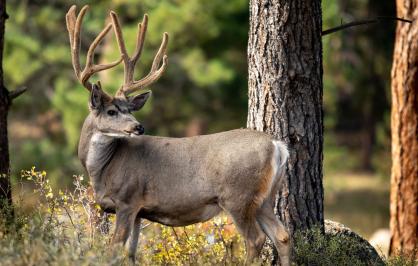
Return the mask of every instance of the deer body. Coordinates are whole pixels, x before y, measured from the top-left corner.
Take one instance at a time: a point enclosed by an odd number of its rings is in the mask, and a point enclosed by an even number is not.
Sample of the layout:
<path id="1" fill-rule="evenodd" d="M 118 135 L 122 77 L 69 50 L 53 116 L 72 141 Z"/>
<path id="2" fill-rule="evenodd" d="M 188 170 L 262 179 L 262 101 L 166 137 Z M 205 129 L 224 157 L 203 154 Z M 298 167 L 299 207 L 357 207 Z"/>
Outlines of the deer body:
<path id="1" fill-rule="evenodd" d="M 186 138 L 171 138 L 146 136 L 124 137 L 112 137 L 104 135 L 99 132 L 93 133 L 91 125 L 85 125 L 82 132 L 79 148 L 79 157 L 91 177 L 98 202 L 105 211 L 115 212 L 119 201 L 135 205 L 139 217 L 171 226 L 183 226 L 208 220 L 219 213 L 222 209 L 236 202 L 246 202 L 255 206 L 260 203 L 254 201 L 262 201 L 269 196 L 272 185 L 278 181 L 278 170 L 286 159 L 286 154 L 281 145 L 266 134 L 246 129 L 235 130 L 209 135 Z M 280 145 L 279 150 L 275 152 L 275 145 Z M 86 123 L 91 123 L 88 118 Z"/>
<path id="2" fill-rule="evenodd" d="M 113 22 L 107 25 L 91 44 L 88 50 L 84 69 L 81 68 L 79 57 L 81 24 L 88 7 L 84 6 L 76 17 L 76 7 L 72 6 L 65 17 L 69 34 L 73 66 L 77 78 L 90 93 L 90 113 L 84 123 L 81 133 L 78 152 L 79 158 L 90 176 L 97 202 L 104 211 L 116 213 L 116 224 L 112 242 L 125 244 L 130 237 L 129 258 L 134 262 L 142 218 L 172 226 L 184 226 L 208 220 L 223 210 L 232 217 L 237 228 L 245 239 L 247 252 L 247 262 L 251 263 L 260 252 L 267 235 L 272 240 L 278 252 L 282 266 L 290 265 L 289 255 L 290 251 L 289 234 L 283 225 L 274 214 L 273 204 L 278 186 L 289 154 L 285 145 L 266 134 L 246 129 L 240 129 L 208 135 L 185 138 L 152 137 L 144 135 L 144 128 L 131 113 L 141 109 L 151 94 L 150 90 L 132 96 L 158 79 L 167 67 L 167 57 L 166 52 L 168 36 L 165 32 L 160 48 L 155 57 L 149 74 L 140 80 L 134 80 L 134 70 L 143 48 L 148 19 L 147 15 L 138 26 L 137 44 L 132 57 L 127 53 L 119 20 L 114 12 L 109 13 Z M 88 80 L 94 73 L 114 67 L 122 61 L 124 65 L 124 83 L 113 97 L 103 91 L 99 82 L 95 85 Z M 122 58 L 112 63 L 99 65 L 94 64 L 94 50 L 113 27 Z"/>

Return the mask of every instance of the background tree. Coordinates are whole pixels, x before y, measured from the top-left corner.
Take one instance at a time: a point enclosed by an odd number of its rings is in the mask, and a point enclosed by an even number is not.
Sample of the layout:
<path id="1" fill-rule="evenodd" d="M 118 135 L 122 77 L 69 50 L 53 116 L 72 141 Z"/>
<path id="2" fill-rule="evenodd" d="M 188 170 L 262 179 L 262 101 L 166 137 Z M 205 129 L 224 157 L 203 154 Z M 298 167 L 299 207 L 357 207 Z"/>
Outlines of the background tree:
<path id="1" fill-rule="evenodd" d="M 15 91 L 9 92 L 4 84 L 3 73 L 3 53 L 5 29 L 5 22 L 8 17 L 6 10 L 6 4 L 5 0 L 0 0 L 0 214 L 6 214 L 11 217 L 13 216 L 12 201 L 12 195 L 10 175 L 10 165 L 8 139 L 8 126 L 7 122 L 9 110 L 13 100 L 22 93 L 24 92 L 24 89 L 20 89 Z"/>
<path id="2" fill-rule="evenodd" d="M 148 134 L 178 136 L 198 134 L 242 127 L 245 123 L 246 105 L 246 46 L 248 26 L 248 1 L 236 0 L 226 2 L 222 0 L 206 1 L 185 0 L 179 3 L 168 0 L 157 1 L 151 0 L 140 1 L 125 0 L 121 1 L 80 1 L 77 5 L 89 4 L 92 8 L 85 20 L 86 27 L 83 32 L 82 52 L 86 52 L 87 46 L 101 29 L 110 9 L 116 10 L 122 17 L 128 48 L 134 45 L 137 27 L 136 22 L 145 13 L 149 14 L 151 20 L 143 55 L 137 69 L 139 75 L 143 75 L 151 65 L 153 52 L 158 49 L 161 32 L 168 31 L 172 40 L 169 44 L 170 64 L 164 76 L 157 84 L 152 86 L 154 96 L 139 115 L 139 119 L 145 124 Z M 68 37 L 65 31 L 65 11 L 74 3 L 67 0 L 61 0 L 52 2 L 14 1 L 8 3 L 10 9 L 15 15 L 10 18 L 9 36 L 6 40 L 5 70 L 8 83 L 17 86 L 31 83 L 31 94 L 37 95 L 38 102 L 28 101 L 15 106 L 18 111 L 11 129 L 14 134 L 12 152 L 20 155 L 19 160 L 14 161 L 17 169 L 27 169 L 34 165 L 43 169 L 47 169 L 55 184 L 62 187 L 71 183 L 72 174 L 82 171 L 75 153 L 80 127 L 87 113 L 87 103 L 88 95 L 78 85 L 73 75 L 68 47 Z M 123 78 L 123 69 L 120 67 L 101 76 L 108 91 L 116 90 Z M 108 38 L 100 49 L 109 49 L 104 53 L 97 52 L 96 60 L 111 60 L 119 56 L 114 38 Z M 18 63 L 26 66 L 26 72 L 22 74 L 18 73 L 14 66 Z M 105 53 L 110 58 L 103 58 Z"/>
<path id="3" fill-rule="evenodd" d="M 346 154 L 355 154 L 353 163 L 343 159 L 340 169 L 352 163 L 352 167 L 360 171 L 387 173 L 391 169 L 384 159 L 390 155 L 390 110 L 389 106 L 390 98 L 390 72 L 396 23 L 391 20 L 382 20 L 377 24 L 365 25 L 343 30 L 323 37 L 324 53 L 324 104 L 325 114 L 324 123 L 328 133 L 325 141 L 346 148 Z M 328 27 L 361 19 L 371 19 L 380 16 L 395 17 L 395 6 L 394 1 L 369 0 L 365 1 L 351 1 L 337 0 L 332 4 L 324 5 L 324 23 L 328 23 Z"/>
<path id="4" fill-rule="evenodd" d="M 4 36 L 5 21 L 7 16 L 5 6 L 5 2 L 4 0 L 0 2 L 0 208 L 4 210 L 6 204 L 9 205 L 13 202 L 12 201 L 10 179 L 10 166 L 8 145 L 7 126 L 7 118 L 9 106 L 9 97 L 8 92 L 3 83 L 3 73 L 2 64 Z"/>
<path id="5" fill-rule="evenodd" d="M 397 16 L 414 20 L 412 24 L 406 23 L 398 23 L 396 31 L 396 38 L 392 70 L 392 114 L 391 118 L 392 128 L 392 163 L 390 221 L 391 234 L 390 251 L 393 254 L 400 251 L 407 253 L 416 252 L 418 255 L 418 221 L 418 22 L 418 2 L 413 0 L 397 0 Z"/>
<path id="6" fill-rule="evenodd" d="M 138 21 L 146 11 L 151 17 L 144 52 L 137 70 L 141 76 L 148 70 L 161 38 L 161 32 L 168 31 L 170 35 L 168 68 L 162 79 L 151 87 L 154 93 L 152 99 L 138 115 L 150 135 L 179 136 L 210 133 L 242 127 L 246 125 L 248 102 L 247 53 L 249 8 L 247 0 L 215 0 L 207 1 L 185 0 L 117 0 L 79 0 L 76 5 L 90 4 L 91 9 L 86 17 L 83 29 L 82 52 L 86 52 L 88 46 L 103 26 L 111 8 L 116 10 L 121 17 L 128 46 L 133 49 Z M 395 22 L 383 22 L 378 24 L 347 29 L 322 38 L 323 45 L 324 83 L 323 99 L 324 119 L 324 174 L 326 217 L 340 221 L 368 238 L 376 229 L 388 227 L 389 213 L 390 139 L 390 120 L 389 105 L 385 101 L 390 99 L 389 78 Z M 27 96 L 14 102 L 9 117 L 9 137 L 13 182 L 19 182 L 21 170 L 33 167 L 47 171 L 54 189 L 71 187 L 72 175 L 84 173 L 75 153 L 82 121 L 87 113 L 87 94 L 79 85 L 73 74 L 64 17 L 67 10 L 75 2 L 68 0 L 38 0 L 34 1 L 7 1 L 7 10 L 12 15 L 7 21 L 3 62 L 5 83 L 10 88 L 30 86 Z M 374 0 L 322 0 L 323 30 L 354 20 L 382 15 L 394 15 L 393 2 Z M 372 172 L 361 172 L 364 151 L 365 119 L 372 105 L 376 112 L 375 143 L 372 147 Z M 96 55 L 96 60 L 106 62 L 119 56 L 113 37 L 106 39 Z M 123 77 L 122 66 L 99 77 L 109 91 L 117 89 Z M 17 193 L 21 186 L 14 186 Z"/>
<path id="7" fill-rule="evenodd" d="M 323 146 L 322 73 L 322 46 L 321 41 L 322 23 L 321 0 L 300 1 L 252 0 L 250 4 L 250 29 L 248 45 L 249 79 L 249 105 L 247 126 L 260 131 L 264 131 L 284 141 L 289 145 L 290 155 L 287 172 L 279 192 L 279 197 L 276 207 L 280 217 L 292 231 L 309 228 L 316 224 L 322 226 L 324 221 L 323 204 L 322 170 Z"/>

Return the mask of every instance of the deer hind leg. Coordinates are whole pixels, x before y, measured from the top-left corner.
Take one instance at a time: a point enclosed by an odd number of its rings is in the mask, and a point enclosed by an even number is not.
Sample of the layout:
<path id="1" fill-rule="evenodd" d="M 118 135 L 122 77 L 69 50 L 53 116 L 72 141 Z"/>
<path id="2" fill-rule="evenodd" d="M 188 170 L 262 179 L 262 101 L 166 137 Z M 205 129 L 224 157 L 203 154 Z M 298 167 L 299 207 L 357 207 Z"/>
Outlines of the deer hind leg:
<path id="1" fill-rule="evenodd" d="M 257 221 L 266 235 L 272 240 L 280 257 L 280 261 L 282 266 L 286 266 L 290 265 L 290 241 L 289 234 L 287 230 L 274 214 L 273 208 L 270 203 L 266 201 L 263 205 L 257 212 Z"/>
<path id="2" fill-rule="evenodd" d="M 141 228 L 141 220 L 138 216 L 135 220 L 134 224 L 129 237 L 129 245 L 128 254 L 130 262 L 133 266 L 135 263 L 135 256 L 138 244 L 139 236 Z"/>
<path id="3" fill-rule="evenodd" d="M 246 250 L 246 258 L 245 265 L 250 265 L 254 260 L 256 258 L 260 255 L 262 248 L 266 238 L 266 235 L 264 234 L 256 220 L 255 213 L 250 211 L 250 213 L 241 211 L 234 211 L 223 209 L 230 214 L 233 220 L 235 225 L 245 240 Z"/>

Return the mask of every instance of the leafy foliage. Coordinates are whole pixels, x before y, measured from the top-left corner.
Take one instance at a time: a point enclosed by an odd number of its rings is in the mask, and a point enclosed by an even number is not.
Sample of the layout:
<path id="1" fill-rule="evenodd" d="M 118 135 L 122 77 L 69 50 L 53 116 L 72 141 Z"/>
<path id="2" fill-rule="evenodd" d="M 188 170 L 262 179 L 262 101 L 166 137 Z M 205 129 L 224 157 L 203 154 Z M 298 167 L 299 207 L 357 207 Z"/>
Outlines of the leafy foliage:
<path id="1" fill-rule="evenodd" d="M 331 237 L 324 235 L 320 228 L 314 228 L 307 231 L 297 232 L 295 236 L 295 256 L 298 265 L 367 265 L 355 256 L 360 247 L 358 242 L 355 242 L 351 239 L 344 239 Z"/>
<path id="2" fill-rule="evenodd" d="M 245 126 L 247 107 L 247 74 L 246 51 L 248 28 L 248 4 L 247 0 L 180 1 L 164 0 L 156 1 L 152 0 L 88 1 L 77 1 L 78 8 L 87 3 L 91 8 L 84 21 L 82 37 L 82 63 L 88 46 L 103 26 L 108 18 L 107 14 L 110 9 L 117 11 L 122 20 L 125 39 L 129 51 L 133 50 L 138 22 L 144 13 L 149 13 L 150 21 L 143 54 L 136 72 L 137 78 L 147 73 L 154 54 L 158 48 L 163 32 L 168 32 L 170 36 L 168 51 L 169 65 L 164 77 L 151 87 L 155 95 L 138 116 L 147 129 L 147 134 L 178 136 L 216 132 Z M 87 92 L 75 79 L 71 63 L 67 33 L 65 27 L 65 13 L 74 2 L 66 0 L 42 1 L 8 1 L 7 6 L 9 17 L 6 27 L 4 64 L 6 84 L 11 88 L 27 86 L 29 93 L 16 102 L 11 120 L 11 147 L 12 161 L 13 169 L 26 169 L 35 164 L 49 171 L 55 185 L 63 187 L 72 182 L 58 178 L 82 170 L 75 157 L 80 128 L 87 113 Z M 384 96 L 388 94 L 389 77 L 393 30 L 392 22 L 389 34 L 386 27 L 362 27 L 334 34 L 323 39 L 324 61 L 324 100 L 326 135 L 333 140 L 325 142 L 332 155 L 348 153 L 350 163 L 342 168 L 349 170 L 359 168 L 365 160 L 359 154 L 372 150 L 377 156 L 371 163 L 385 175 L 389 170 L 386 158 L 389 150 L 388 133 L 388 107 Z M 367 16 L 366 10 L 388 15 L 394 12 L 393 4 L 382 5 L 374 0 L 351 2 L 347 5 L 341 1 L 324 1 L 323 16 L 324 29 L 338 25 L 342 19 L 346 22 Z M 120 64 L 116 69 L 101 74 L 94 79 L 100 79 L 107 91 L 114 92 L 121 84 L 123 68 Z M 99 62 L 112 62 L 119 54 L 115 40 L 111 35 L 99 48 L 95 59 Z M 326 165 L 326 170 L 341 169 L 339 164 L 334 166 L 333 161 Z M 372 146 L 364 145 L 369 139 Z"/>
<path id="3" fill-rule="evenodd" d="M 24 208 L 25 202 L 32 197 L 29 192 L 23 190 L 16 202 L 16 218 L 13 226 L 6 226 L 5 216 L 0 215 L 0 265 L 128 265 L 126 252 L 122 246 L 109 246 L 114 217 L 102 213 L 94 201 L 92 191 L 82 176 L 73 176 L 74 190 L 55 192 L 45 171 L 38 171 L 33 167 L 30 171 L 22 171 L 22 181 L 27 180 L 33 185 L 35 196 L 34 208 L 28 212 Z M 137 252 L 138 264 L 144 265 L 239 265 L 244 263 L 245 251 L 243 241 L 228 218 L 222 214 L 208 222 L 185 227 L 174 228 L 148 222 L 143 223 L 140 238 L 140 244 Z M 352 238 L 324 235 L 319 227 L 310 230 L 296 232 L 294 242 L 294 265 L 381 265 L 365 263 L 358 255 L 363 253 L 361 243 Z M 415 265 L 415 258 L 401 254 L 386 259 L 385 264 L 390 266 L 407 265 Z"/>
<path id="4" fill-rule="evenodd" d="M 415 257 L 402 254 L 388 258 L 384 261 L 379 259 L 375 260 L 369 257 L 365 249 L 364 243 L 357 238 L 346 235 L 340 235 L 324 234 L 320 227 L 315 227 L 308 230 L 295 232 L 294 247 L 294 256 L 296 265 L 308 265 L 312 266 L 319 265 L 323 266 L 344 265 L 354 265 L 358 266 L 381 265 L 395 266 L 400 265 L 416 265 Z"/>
<path id="5" fill-rule="evenodd" d="M 199 133 L 213 132 L 245 126 L 246 110 L 246 50 L 248 19 L 247 1 L 242 0 L 224 1 L 220 0 L 208 1 L 173 1 L 169 0 L 149 1 L 90 1 L 90 10 L 83 22 L 81 62 L 88 46 L 106 22 L 108 10 L 114 9 L 121 17 L 128 50 L 133 51 L 138 22 L 146 11 L 150 19 L 144 50 L 136 71 L 136 77 L 144 76 L 148 72 L 154 55 L 161 41 L 162 33 L 166 31 L 170 37 L 168 50 L 169 66 L 163 78 L 152 87 L 155 100 L 149 102 L 138 117 L 150 134 L 182 136 L 197 123 Z M 18 161 L 12 158 L 14 169 L 27 169 L 34 163 L 49 170 L 54 179 L 82 170 L 73 164 L 63 165 L 75 155 L 81 125 L 87 114 L 87 92 L 75 79 L 71 63 L 67 33 L 65 27 L 65 13 L 73 2 L 61 0 L 57 1 L 13 1 L 6 3 L 10 17 L 7 26 L 4 63 L 6 83 L 11 87 L 26 86 L 30 88 L 26 97 L 15 105 L 18 115 L 10 121 L 23 119 L 28 126 L 11 125 L 13 149 L 11 154 L 20 154 Z M 112 35 L 103 42 L 96 56 L 96 62 L 112 61 L 120 56 L 115 39 Z M 107 91 L 113 92 L 121 85 L 123 69 L 122 64 L 114 70 L 106 72 L 95 78 L 101 80 Z M 38 118 L 46 115 L 53 117 L 58 121 L 59 129 L 51 132 L 49 123 L 40 123 Z M 80 8 L 88 1 L 78 1 L 76 5 Z M 26 66 L 17 71 L 16 65 Z M 57 160 L 49 160 L 52 156 Z"/>
<path id="6" fill-rule="evenodd" d="M 45 171 L 37 171 L 33 167 L 30 171 L 22 171 L 22 178 L 31 182 L 34 186 L 34 192 L 39 196 L 36 209 L 28 214 L 23 213 L 17 204 L 18 215 L 13 228 L 5 227 L 5 219 L 0 215 L 0 265 L 26 265 L 30 264 L 49 265 L 116 265 L 127 264 L 126 254 L 122 246 L 109 248 L 110 236 L 114 217 L 103 214 L 94 202 L 91 188 L 87 186 L 82 176 L 74 176 L 74 190 L 54 192 Z M 228 219 L 224 216 L 220 216 L 210 222 L 179 228 L 174 228 L 148 222 L 142 225 L 140 244 L 137 256 L 141 265 L 196 265 L 243 264 L 244 247 L 241 239 Z"/>

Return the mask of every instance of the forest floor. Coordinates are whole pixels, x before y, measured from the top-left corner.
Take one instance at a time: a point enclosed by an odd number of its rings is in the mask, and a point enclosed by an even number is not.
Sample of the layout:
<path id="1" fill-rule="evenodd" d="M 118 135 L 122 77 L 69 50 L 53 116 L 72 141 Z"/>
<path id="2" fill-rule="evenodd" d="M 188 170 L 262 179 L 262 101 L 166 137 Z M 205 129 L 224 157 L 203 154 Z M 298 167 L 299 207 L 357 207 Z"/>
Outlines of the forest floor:
<path id="1" fill-rule="evenodd" d="M 19 236 L 0 234 L 0 257 L 4 257 L 6 262 L 0 265 L 26 265 L 27 261 L 32 260 L 43 264 L 47 262 L 51 265 L 73 264 L 98 265 L 114 261 L 108 265 L 116 265 L 126 259 L 122 253 L 110 253 L 105 256 L 100 256 L 108 245 L 111 234 L 103 233 L 94 233 L 102 225 L 95 225 L 96 230 L 92 230 L 93 221 L 98 212 L 89 210 L 93 200 L 86 187 L 88 181 L 79 176 L 74 178 L 76 187 L 75 191 L 53 192 L 45 172 L 38 172 L 33 169 L 25 173 L 24 180 L 32 180 L 33 186 L 20 186 L 15 184 L 15 200 L 20 211 L 29 215 L 22 215 L 17 221 L 20 226 L 20 237 L 27 240 L 14 243 Z M 232 223 L 224 214 L 206 223 L 180 228 L 172 228 L 145 222 L 141 237 L 141 264 L 150 265 L 177 264 L 186 260 L 191 264 L 210 265 L 222 263 L 238 264 L 243 262 L 245 251 L 242 240 Z M 389 219 L 389 182 L 376 175 L 333 173 L 324 177 L 325 200 L 324 204 L 325 218 L 344 224 L 367 239 L 378 229 L 388 227 Z M 82 252 L 88 247 L 92 248 L 89 253 Z M 114 216 L 109 219 L 114 225 Z M 33 188 L 38 192 L 32 193 Z M 16 264 L 16 260 L 22 262 Z M 62 249 L 64 243 L 66 248 Z M 23 256 L 18 254 L 28 254 Z"/>
<path id="2" fill-rule="evenodd" d="M 325 218 L 342 223 L 361 235 L 368 239 L 376 230 L 389 227 L 389 199 L 390 185 L 389 180 L 384 180 L 381 176 L 370 174 L 347 173 L 345 174 L 335 174 L 324 177 L 324 202 Z"/>

